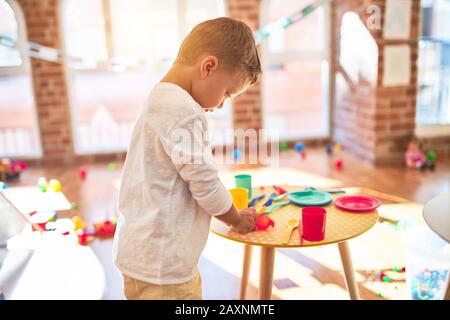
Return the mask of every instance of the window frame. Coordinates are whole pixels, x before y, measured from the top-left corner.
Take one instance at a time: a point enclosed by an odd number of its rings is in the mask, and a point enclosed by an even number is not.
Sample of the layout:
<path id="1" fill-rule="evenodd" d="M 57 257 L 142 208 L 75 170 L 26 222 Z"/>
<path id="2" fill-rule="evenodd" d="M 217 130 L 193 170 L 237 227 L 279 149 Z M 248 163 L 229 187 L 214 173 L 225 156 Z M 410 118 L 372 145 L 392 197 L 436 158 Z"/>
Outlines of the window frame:
<path id="1" fill-rule="evenodd" d="M 68 100 L 68 104 L 70 111 L 72 139 L 73 137 L 74 154 L 79 155 L 112 154 L 117 153 L 127 152 L 127 148 L 125 149 L 119 147 L 106 150 L 82 150 L 79 145 L 79 138 L 77 134 L 77 118 L 75 98 L 75 93 L 72 84 L 71 75 L 73 71 L 80 72 L 107 71 L 111 71 L 108 67 L 103 64 L 97 64 L 97 68 L 86 68 L 75 70 L 70 67 L 69 63 L 66 58 L 63 63 L 64 63 L 66 82 L 68 86 L 67 90 Z M 182 39 L 187 30 L 187 14 L 187 0 L 178 0 L 177 13 L 178 19 L 180 20 L 179 33 L 180 38 Z M 68 1 L 66 0 L 62 0 L 60 6 L 60 20 L 61 18 L 60 28 L 61 34 L 66 35 L 65 30 L 67 27 L 65 20 L 65 13 Z M 226 0 L 213 0 L 217 2 L 221 10 L 225 16 L 228 16 L 228 7 L 226 4 Z M 227 120 L 232 128 L 234 127 L 233 103 L 230 99 L 230 115 Z M 67 53 L 67 37 L 64 37 L 62 44 L 63 51 Z M 107 54 L 109 61 L 113 60 L 115 58 L 109 56 L 110 53 L 107 49 Z M 108 39 L 106 39 L 106 44 L 108 45 Z M 225 135 L 225 146 L 227 143 Z M 98 0 L 102 2 L 106 0 Z M 216 147 L 212 144 L 212 148 Z M 212 0 L 204 0 L 207 1 L 214 1 Z M 104 37 L 107 37 L 106 32 Z M 208 120 L 208 114 L 206 114 L 207 118 Z"/>
<path id="2" fill-rule="evenodd" d="M 24 75 L 29 77 L 32 99 L 32 117 L 33 125 L 32 129 L 35 131 L 36 141 L 36 153 L 21 154 L 10 156 L 25 159 L 39 159 L 43 157 L 42 143 L 40 125 L 35 97 L 35 88 L 33 75 L 31 65 L 30 57 L 23 53 L 28 51 L 28 37 L 24 14 L 21 7 L 17 1 L 18 0 L 5 0 L 6 4 L 11 8 L 15 16 L 17 24 L 17 49 L 19 50 L 22 61 L 21 66 L 16 66 L 0 67 L 0 76 L 15 76 Z"/>
<path id="3" fill-rule="evenodd" d="M 321 6 L 323 9 L 323 30 L 324 34 L 323 43 L 323 48 L 320 50 L 310 50 L 306 51 L 294 50 L 289 50 L 279 53 L 270 52 L 267 37 L 261 41 L 261 60 L 264 72 L 269 65 L 273 65 L 300 61 L 312 61 L 327 62 L 322 67 L 322 80 L 324 117 L 323 121 L 324 127 L 324 134 L 315 134 L 317 133 L 307 134 L 303 133 L 299 134 L 284 135 L 280 134 L 280 140 L 287 141 L 294 141 L 298 139 L 304 139 L 311 140 L 322 139 L 331 137 L 332 133 L 331 87 L 332 83 L 331 65 L 332 61 L 331 38 L 331 7 L 329 3 Z M 261 27 L 274 21 L 268 21 L 267 14 L 270 0 L 261 0 L 260 15 Z M 267 130 L 265 119 L 265 102 L 262 97 L 262 115 L 263 125 Z M 261 95 L 264 96 L 264 75 L 261 80 L 262 84 Z"/>
<path id="4" fill-rule="evenodd" d="M 450 124 L 426 124 L 418 122 L 417 115 L 415 121 L 415 135 L 419 138 L 433 138 L 446 137 L 450 136 Z M 422 35 L 423 26 L 422 25 L 424 20 L 423 19 L 424 7 L 422 3 L 420 10 L 420 24 L 419 29 Z M 417 99 L 416 112 L 419 105 L 419 99 Z M 418 95 L 421 93 L 419 92 L 416 94 Z M 419 49 L 419 55 L 421 54 Z M 420 70 L 417 71 L 420 72 Z"/>

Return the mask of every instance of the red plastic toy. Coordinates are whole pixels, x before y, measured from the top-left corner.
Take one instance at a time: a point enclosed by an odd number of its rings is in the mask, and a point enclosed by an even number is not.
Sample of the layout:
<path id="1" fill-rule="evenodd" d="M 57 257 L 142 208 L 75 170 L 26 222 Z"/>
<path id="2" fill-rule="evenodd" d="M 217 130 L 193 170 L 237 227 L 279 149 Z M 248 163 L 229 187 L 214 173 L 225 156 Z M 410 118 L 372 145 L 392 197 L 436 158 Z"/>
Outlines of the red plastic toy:
<path id="1" fill-rule="evenodd" d="M 335 165 L 336 169 L 341 170 L 343 169 L 343 160 L 341 159 L 337 159 L 335 163 Z"/>
<path id="2" fill-rule="evenodd" d="M 113 237 L 115 232 L 116 226 L 117 225 L 113 223 L 109 220 L 107 220 L 101 223 L 95 223 L 94 226 L 96 230 L 96 235 L 101 238 L 108 238 Z"/>
<path id="3" fill-rule="evenodd" d="M 91 242 L 93 241 L 94 237 L 93 235 L 87 232 L 83 229 L 78 229 L 77 232 L 78 240 L 80 245 L 86 246 Z"/>
<path id="4" fill-rule="evenodd" d="M 306 152 L 304 150 L 302 153 L 301 151 L 301 156 L 303 160 L 305 160 L 307 155 L 306 156 Z"/>
<path id="5" fill-rule="evenodd" d="M 83 166 L 84 167 L 80 167 L 79 170 L 79 175 L 82 180 L 85 180 L 87 176 L 87 168 Z"/>
<path id="6" fill-rule="evenodd" d="M 280 195 L 283 194 L 287 193 L 287 191 L 281 187 L 274 185 L 273 186 L 273 187 L 277 193 L 278 194 Z"/>
<path id="7" fill-rule="evenodd" d="M 258 230 L 260 230 L 264 231 L 270 226 L 274 227 L 275 225 L 274 221 L 267 216 L 267 215 L 262 214 L 260 215 L 259 215 L 256 221 L 256 226 Z"/>

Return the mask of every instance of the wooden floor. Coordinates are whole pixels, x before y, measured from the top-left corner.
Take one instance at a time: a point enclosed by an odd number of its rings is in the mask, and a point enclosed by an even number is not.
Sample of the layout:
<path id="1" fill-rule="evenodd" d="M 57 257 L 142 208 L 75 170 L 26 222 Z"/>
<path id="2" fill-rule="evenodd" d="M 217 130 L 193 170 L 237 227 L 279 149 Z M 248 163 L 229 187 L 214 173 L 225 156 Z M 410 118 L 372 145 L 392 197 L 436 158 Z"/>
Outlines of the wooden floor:
<path id="1" fill-rule="evenodd" d="M 306 159 L 302 160 L 295 152 L 289 151 L 281 154 L 280 169 L 272 168 L 261 168 L 253 172 L 255 184 L 259 183 L 268 185 L 285 183 L 316 186 L 352 186 L 369 188 L 394 195 L 423 204 L 435 196 L 450 191 L 450 160 L 439 160 L 436 170 L 424 172 L 397 167 L 387 168 L 375 168 L 345 153 L 341 155 L 344 162 L 343 170 L 337 170 L 334 166 L 334 158 L 327 156 L 323 148 L 308 150 Z M 275 265 L 273 297 L 277 299 L 348 299 L 337 247 L 336 245 L 314 248 L 277 250 Z M 378 223 L 375 227 L 365 234 L 349 242 L 355 271 L 362 299 L 406 299 L 408 295 L 403 273 L 392 272 L 392 268 L 404 266 L 405 260 L 400 240 L 401 233 L 383 223 Z M 88 178 L 82 182 L 78 175 L 78 168 L 81 164 L 74 166 L 33 167 L 24 172 L 20 180 L 10 185 L 34 185 L 40 176 L 59 179 L 63 185 L 63 190 L 69 201 L 78 203 L 78 209 L 60 213 L 59 217 L 70 217 L 77 215 L 91 223 L 115 216 L 117 212 L 117 183 L 120 179 L 122 164 L 116 162 L 117 170 L 109 171 L 107 163 L 88 164 Z M 239 284 L 242 265 L 243 246 L 211 234 L 200 262 L 205 299 L 239 299 Z M 107 277 L 107 288 L 104 299 L 123 299 L 121 277 L 112 264 L 111 251 L 112 240 L 97 240 L 90 244 L 104 266 Z M 259 251 L 256 247 L 254 251 L 247 298 L 252 299 L 257 297 L 259 258 Z M 230 167 L 220 166 L 221 176 L 228 186 L 235 171 L 246 172 L 245 167 Z M 370 275 L 379 270 L 384 270 L 393 279 L 389 283 L 369 280 Z"/>

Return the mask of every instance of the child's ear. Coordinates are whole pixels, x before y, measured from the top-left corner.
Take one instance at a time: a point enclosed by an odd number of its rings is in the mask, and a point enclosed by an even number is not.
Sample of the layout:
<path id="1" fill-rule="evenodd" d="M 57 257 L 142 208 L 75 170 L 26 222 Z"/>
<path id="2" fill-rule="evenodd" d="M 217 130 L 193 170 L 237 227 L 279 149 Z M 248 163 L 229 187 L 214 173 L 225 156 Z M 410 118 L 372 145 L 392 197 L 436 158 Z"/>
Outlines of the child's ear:
<path id="1" fill-rule="evenodd" d="M 206 56 L 202 61 L 200 65 L 200 70 L 201 78 L 204 79 L 212 73 L 210 72 L 212 72 L 218 69 L 219 61 L 218 63 L 218 58 L 215 56 Z"/>

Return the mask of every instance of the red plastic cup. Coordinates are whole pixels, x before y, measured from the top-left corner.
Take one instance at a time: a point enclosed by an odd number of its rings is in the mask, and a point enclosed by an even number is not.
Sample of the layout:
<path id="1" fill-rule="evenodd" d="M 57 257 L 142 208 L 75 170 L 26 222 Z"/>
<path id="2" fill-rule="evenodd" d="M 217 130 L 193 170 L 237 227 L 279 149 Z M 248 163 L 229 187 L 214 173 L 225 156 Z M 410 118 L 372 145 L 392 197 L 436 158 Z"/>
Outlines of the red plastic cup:
<path id="1" fill-rule="evenodd" d="M 302 209 L 302 227 L 300 232 L 302 232 L 301 236 L 304 240 L 316 242 L 321 241 L 325 238 L 326 216 L 326 210 L 321 207 L 306 207 Z"/>

